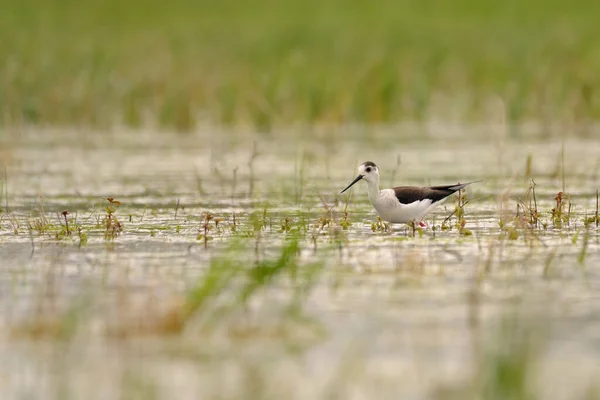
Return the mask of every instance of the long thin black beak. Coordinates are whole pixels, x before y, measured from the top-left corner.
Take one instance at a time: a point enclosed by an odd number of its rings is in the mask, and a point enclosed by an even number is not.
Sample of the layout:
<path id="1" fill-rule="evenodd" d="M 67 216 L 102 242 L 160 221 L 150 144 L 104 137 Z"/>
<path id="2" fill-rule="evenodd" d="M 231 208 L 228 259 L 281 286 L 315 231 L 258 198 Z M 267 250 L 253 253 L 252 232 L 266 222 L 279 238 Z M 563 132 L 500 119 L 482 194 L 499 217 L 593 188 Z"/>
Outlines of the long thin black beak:
<path id="1" fill-rule="evenodd" d="M 345 189 L 340 192 L 340 194 L 344 193 L 346 191 L 356 183 L 361 180 L 364 176 L 362 175 L 358 175 Z"/>

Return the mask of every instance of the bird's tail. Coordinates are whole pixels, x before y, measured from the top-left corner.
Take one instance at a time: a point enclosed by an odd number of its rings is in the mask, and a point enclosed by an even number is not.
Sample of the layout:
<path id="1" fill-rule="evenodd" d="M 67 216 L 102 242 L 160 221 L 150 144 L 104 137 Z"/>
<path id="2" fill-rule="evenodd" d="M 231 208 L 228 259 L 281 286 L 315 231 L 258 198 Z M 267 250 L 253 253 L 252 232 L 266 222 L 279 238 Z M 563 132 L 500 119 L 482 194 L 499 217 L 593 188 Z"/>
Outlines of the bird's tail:
<path id="1" fill-rule="evenodd" d="M 481 182 L 480 180 L 476 180 L 478 181 L 473 181 L 461 184 L 453 185 L 454 186 L 449 186 L 446 188 L 454 192 L 458 191 L 462 189 L 471 184 Z"/>

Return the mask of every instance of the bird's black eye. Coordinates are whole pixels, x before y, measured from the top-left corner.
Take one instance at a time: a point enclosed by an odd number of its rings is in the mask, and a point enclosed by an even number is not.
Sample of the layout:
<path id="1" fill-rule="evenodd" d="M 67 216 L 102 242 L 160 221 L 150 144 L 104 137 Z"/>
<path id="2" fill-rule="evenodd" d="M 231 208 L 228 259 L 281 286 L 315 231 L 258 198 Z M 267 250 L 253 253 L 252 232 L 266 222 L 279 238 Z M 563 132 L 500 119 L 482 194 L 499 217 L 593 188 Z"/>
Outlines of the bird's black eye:
<path id="1" fill-rule="evenodd" d="M 372 168 L 370 167 L 368 167 L 364 170 L 368 173 L 371 172 Z"/>

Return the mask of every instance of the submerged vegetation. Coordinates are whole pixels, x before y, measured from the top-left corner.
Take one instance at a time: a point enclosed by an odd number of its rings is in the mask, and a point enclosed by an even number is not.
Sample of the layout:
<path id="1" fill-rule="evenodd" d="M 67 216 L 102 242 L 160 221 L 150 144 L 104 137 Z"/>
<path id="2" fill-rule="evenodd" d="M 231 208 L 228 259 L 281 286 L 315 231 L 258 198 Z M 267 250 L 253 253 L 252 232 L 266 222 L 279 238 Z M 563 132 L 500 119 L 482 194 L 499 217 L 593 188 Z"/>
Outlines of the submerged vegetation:
<path id="1" fill-rule="evenodd" d="M 151 237 L 158 231 L 171 231 L 182 236 L 197 227 L 196 240 L 201 242 L 206 250 L 213 239 L 254 238 L 259 242 L 266 233 L 271 237 L 281 234 L 287 236 L 315 242 L 316 237 L 343 236 L 359 221 L 353 220 L 349 196 L 343 196 L 343 202 L 330 205 L 321 197 L 319 201 L 323 202 L 324 212 L 299 209 L 286 215 L 270 209 L 269 205 L 259 203 L 248 212 L 217 213 L 206 211 L 199 216 L 189 215 L 183 221 L 176 219 L 180 204 L 178 200 L 173 212 L 175 216 L 171 221 L 155 224 L 147 220 L 143 224 L 144 214 L 140 218 L 140 222 L 136 223 L 129 217 L 133 231 L 137 234 L 144 231 Z M 121 206 L 121 202 L 109 196 L 102 216 L 94 206 L 90 214 L 83 220 L 66 209 L 53 217 L 46 212 L 41 197 L 37 209 L 29 216 L 15 213 L 7 206 L 2 212 L 3 229 L 11 228 L 14 235 L 28 234 L 34 238 L 53 238 L 60 241 L 69 238 L 74 234 L 79 236 L 79 245 L 86 245 L 89 235 L 101 234 L 106 241 L 114 241 L 122 233 L 128 234 L 115 214 Z M 514 240 L 521 237 L 520 231 L 537 232 L 565 228 L 571 231 L 597 224 L 597 209 L 593 211 L 592 217 L 582 217 L 580 213 L 572 212 L 571 196 L 558 192 L 553 200 L 554 207 L 545 211 L 540 210 L 535 192 L 536 183 L 532 180 L 524 199 L 516 198 L 514 212 L 503 210 L 498 224 L 499 236 Z M 391 224 L 374 215 L 370 224 L 372 232 L 390 235 L 397 233 L 405 234 L 419 232 L 419 238 L 427 233 L 433 237 L 440 232 L 446 232 L 446 237 L 451 236 L 453 229 L 459 236 L 471 236 L 465 207 L 470 201 L 463 189 L 454 195 L 455 207 L 437 224 L 434 218 L 431 224 L 407 224 L 408 229 L 403 230 L 400 225 Z M 303 204 L 309 205 L 313 199 L 307 199 Z M 452 200 L 445 203 L 450 205 Z"/>

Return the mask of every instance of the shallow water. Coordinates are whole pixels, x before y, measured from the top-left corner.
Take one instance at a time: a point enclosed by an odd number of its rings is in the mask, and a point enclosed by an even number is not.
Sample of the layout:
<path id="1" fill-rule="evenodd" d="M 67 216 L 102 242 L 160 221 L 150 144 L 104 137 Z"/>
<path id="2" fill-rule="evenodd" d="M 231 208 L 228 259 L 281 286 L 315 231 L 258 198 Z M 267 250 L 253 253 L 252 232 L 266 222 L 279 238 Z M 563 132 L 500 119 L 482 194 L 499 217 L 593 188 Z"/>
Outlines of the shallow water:
<path id="1" fill-rule="evenodd" d="M 505 353 L 525 370 L 527 389 L 540 398 L 575 399 L 597 392 L 600 352 L 600 236 L 594 223 L 586 230 L 582 220 L 595 214 L 600 162 L 597 138 L 540 140 L 486 132 L 485 128 L 471 128 L 446 140 L 432 133 L 425 139 L 409 127 L 374 130 L 356 128 L 326 133 L 289 132 L 275 137 L 245 133 L 203 132 L 193 135 L 121 132 L 110 133 L 33 131 L 3 140 L 0 160 L 7 165 L 0 223 L 0 342 L 4 362 L 0 364 L 0 390 L 5 398 L 273 398 L 478 398 L 491 384 Z M 354 168 L 365 159 L 377 162 L 382 170 L 382 184 L 445 184 L 478 179 L 484 180 L 469 188 L 465 216 L 471 236 L 460 235 L 456 228 L 441 230 L 440 225 L 457 204 L 453 197 L 426 219 L 429 228 L 415 237 L 402 225 L 390 231 L 372 231 L 375 215 L 360 184 L 353 189 L 347 208 L 350 227 L 341 229 L 346 198 L 336 195 L 355 175 Z M 313 272 L 294 282 L 281 276 L 266 285 L 248 304 L 223 311 L 217 302 L 192 319 L 182 332 L 167 334 L 153 330 L 151 322 L 175 304 L 203 278 L 211 260 L 225 259 L 247 269 L 258 261 L 276 259 L 290 237 L 300 238 L 299 269 Z M 531 157 L 529 176 L 535 180 L 537 206 L 547 227 L 517 229 L 519 236 L 512 241 L 499 225 L 501 214 L 508 225 L 513 224 L 519 199 L 527 204 L 527 157 Z M 107 196 L 122 202 L 116 213 L 123 230 L 114 240 L 104 239 L 104 219 Z M 549 215 L 562 184 L 572 203 L 569 223 L 557 228 Z M 88 235 L 86 244 L 77 233 L 56 237 L 64 225 L 62 210 Z M 47 320 L 68 324 L 67 335 L 58 334 L 46 326 L 32 335 L 31 326 Z M 211 220 L 210 241 L 200 237 L 206 211 L 223 220 L 217 228 Z M 288 311 L 296 286 L 306 285 L 300 296 L 301 312 Z M 33 225 L 43 214 L 52 227 L 41 233 Z M 235 285 L 221 293 L 224 300 L 236 298 Z M 323 215 L 333 219 L 323 230 L 317 226 Z M 264 217 L 264 227 L 257 233 L 252 224 Z"/>

